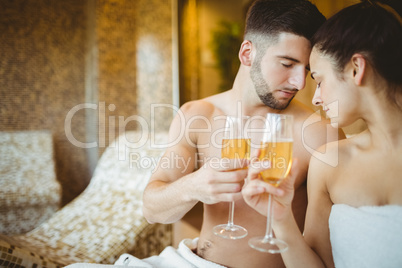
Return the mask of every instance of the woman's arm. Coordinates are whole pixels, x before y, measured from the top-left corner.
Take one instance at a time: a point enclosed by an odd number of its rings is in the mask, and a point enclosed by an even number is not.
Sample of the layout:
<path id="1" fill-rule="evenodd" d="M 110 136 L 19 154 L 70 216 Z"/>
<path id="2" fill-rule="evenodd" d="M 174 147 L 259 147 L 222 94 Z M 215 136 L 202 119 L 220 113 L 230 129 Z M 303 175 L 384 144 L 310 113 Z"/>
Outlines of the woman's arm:
<path id="1" fill-rule="evenodd" d="M 244 198 L 247 203 L 262 214 L 266 216 L 267 206 L 267 193 L 273 194 L 273 207 L 274 215 L 273 227 L 276 237 L 288 243 L 289 249 L 281 255 L 287 267 L 334 267 L 329 238 L 328 219 L 332 204 L 327 191 L 326 181 L 331 172 L 330 167 L 323 161 L 313 157 L 310 162 L 308 177 L 308 195 L 309 201 L 307 211 L 304 236 L 301 234 L 293 215 L 291 207 L 291 203 L 294 193 L 294 182 L 297 175 L 292 171 L 297 170 L 297 161 L 295 161 L 292 170 L 287 179 L 276 188 L 258 179 L 261 168 L 251 167 L 249 171 L 248 182 L 243 191 Z"/>

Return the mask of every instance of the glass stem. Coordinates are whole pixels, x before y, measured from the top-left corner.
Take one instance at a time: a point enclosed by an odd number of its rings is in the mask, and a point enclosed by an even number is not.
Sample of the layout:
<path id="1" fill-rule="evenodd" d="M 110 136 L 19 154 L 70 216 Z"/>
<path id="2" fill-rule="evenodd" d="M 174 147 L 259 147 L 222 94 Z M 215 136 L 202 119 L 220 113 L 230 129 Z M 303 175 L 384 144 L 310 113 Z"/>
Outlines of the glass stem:
<path id="1" fill-rule="evenodd" d="M 266 232 L 264 237 L 264 241 L 266 241 L 272 238 L 273 237 L 272 230 L 272 219 L 273 215 L 272 206 L 272 196 L 273 195 L 269 194 L 268 202 L 267 219 Z"/>
<path id="2" fill-rule="evenodd" d="M 231 227 L 234 225 L 233 216 L 234 218 L 234 208 L 235 202 L 233 201 L 229 203 L 229 211 L 228 226 Z"/>

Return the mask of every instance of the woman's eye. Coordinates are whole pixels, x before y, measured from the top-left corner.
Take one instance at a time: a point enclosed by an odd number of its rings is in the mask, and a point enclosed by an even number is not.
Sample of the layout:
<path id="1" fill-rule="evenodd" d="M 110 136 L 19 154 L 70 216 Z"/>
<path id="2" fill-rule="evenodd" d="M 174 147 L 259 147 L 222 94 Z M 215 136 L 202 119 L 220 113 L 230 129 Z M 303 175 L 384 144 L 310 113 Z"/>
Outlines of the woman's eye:
<path id="1" fill-rule="evenodd" d="M 317 83 L 317 88 L 320 88 L 321 84 L 321 82 L 319 83 Z"/>
<path id="2" fill-rule="evenodd" d="M 289 64 L 283 63 L 281 64 L 286 68 L 290 68 L 292 65 L 293 64 Z"/>

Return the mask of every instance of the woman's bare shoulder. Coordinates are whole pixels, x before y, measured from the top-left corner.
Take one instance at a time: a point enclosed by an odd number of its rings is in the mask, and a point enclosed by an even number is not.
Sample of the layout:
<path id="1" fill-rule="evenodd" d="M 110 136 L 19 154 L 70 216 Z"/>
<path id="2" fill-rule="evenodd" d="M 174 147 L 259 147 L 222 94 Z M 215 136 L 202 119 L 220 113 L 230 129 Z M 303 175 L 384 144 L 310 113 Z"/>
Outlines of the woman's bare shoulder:
<path id="1" fill-rule="evenodd" d="M 323 145 L 314 152 L 310 160 L 310 168 L 309 172 L 316 172 L 320 174 L 330 174 L 336 172 L 338 172 L 340 167 L 342 167 L 342 162 L 348 163 L 351 157 L 353 157 L 353 151 L 358 145 L 358 139 L 354 138 L 346 139 L 338 140 L 327 143 Z M 332 175 L 327 177 L 333 177 Z"/>

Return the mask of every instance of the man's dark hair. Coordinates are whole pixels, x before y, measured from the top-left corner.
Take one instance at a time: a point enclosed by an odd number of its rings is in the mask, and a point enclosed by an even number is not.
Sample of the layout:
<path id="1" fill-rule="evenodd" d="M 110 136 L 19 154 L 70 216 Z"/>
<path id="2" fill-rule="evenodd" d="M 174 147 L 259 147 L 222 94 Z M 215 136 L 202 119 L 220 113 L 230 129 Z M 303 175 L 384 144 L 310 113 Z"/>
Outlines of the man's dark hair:
<path id="1" fill-rule="evenodd" d="M 252 4 L 247 13 L 246 24 L 244 39 L 249 40 L 254 43 L 266 42 L 268 40 L 276 40 L 279 34 L 283 32 L 295 34 L 304 37 L 309 40 L 321 25 L 325 22 L 325 18 L 319 11 L 316 6 L 307 0 L 257 0 Z"/>

